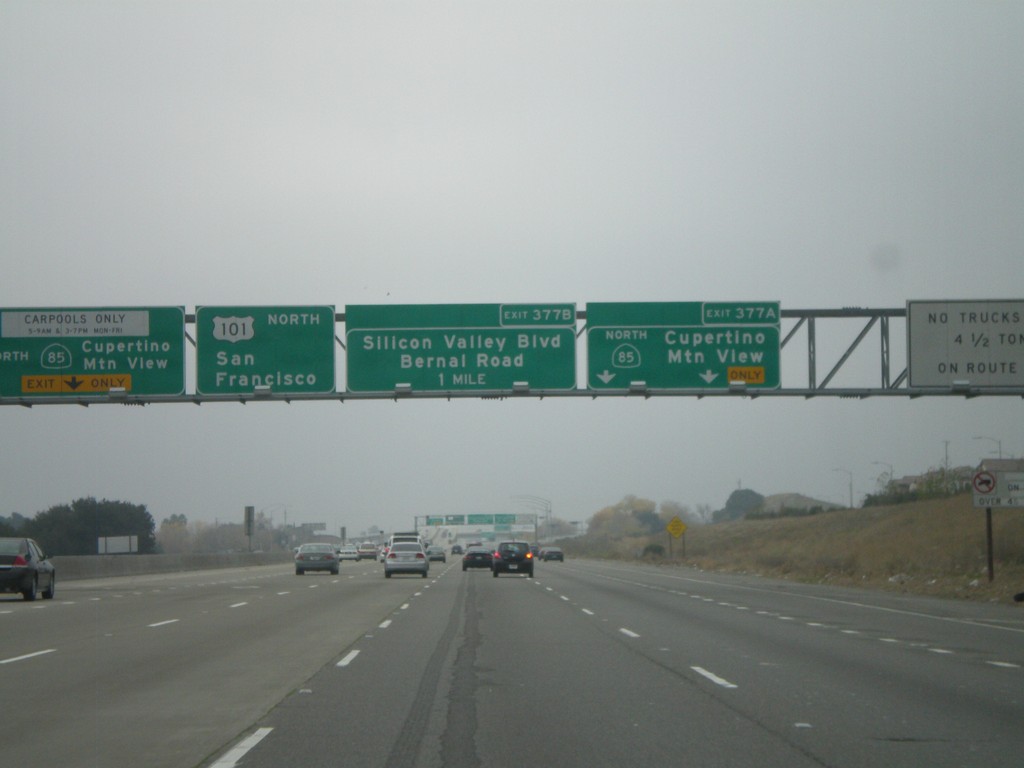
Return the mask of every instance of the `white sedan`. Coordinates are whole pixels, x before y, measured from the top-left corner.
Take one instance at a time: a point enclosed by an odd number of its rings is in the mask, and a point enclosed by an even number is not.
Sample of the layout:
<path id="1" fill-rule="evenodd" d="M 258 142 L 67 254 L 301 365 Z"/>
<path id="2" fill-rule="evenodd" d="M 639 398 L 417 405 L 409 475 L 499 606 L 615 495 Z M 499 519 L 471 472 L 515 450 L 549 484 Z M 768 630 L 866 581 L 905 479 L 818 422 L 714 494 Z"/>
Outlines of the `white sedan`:
<path id="1" fill-rule="evenodd" d="M 340 546 L 337 553 L 339 560 L 347 560 L 360 561 L 360 555 L 356 546 Z"/>

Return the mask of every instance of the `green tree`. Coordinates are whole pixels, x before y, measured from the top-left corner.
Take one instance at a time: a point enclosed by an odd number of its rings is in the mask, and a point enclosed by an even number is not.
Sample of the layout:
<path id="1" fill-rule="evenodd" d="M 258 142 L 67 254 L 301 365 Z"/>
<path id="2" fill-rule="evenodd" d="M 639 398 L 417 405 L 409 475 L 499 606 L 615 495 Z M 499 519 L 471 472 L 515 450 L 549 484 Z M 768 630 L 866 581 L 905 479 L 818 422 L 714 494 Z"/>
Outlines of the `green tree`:
<path id="1" fill-rule="evenodd" d="M 155 523 L 145 506 L 119 501 L 99 500 L 89 497 L 79 499 L 68 505 L 58 505 L 38 514 L 25 527 L 25 534 L 39 541 L 48 552 L 57 555 L 82 555 L 97 554 L 97 540 L 102 537 L 136 536 L 138 540 L 138 553 L 149 554 L 155 552 Z"/>
<path id="2" fill-rule="evenodd" d="M 764 496 L 750 489 L 738 489 L 730 494 L 724 509 L 714 513 L 714 522 L 724 522 L 743 519 L 747 513 L 755 510 L 763 504 Z"/>
<path id="3" fill-rule="evenodd" d="M 616 505 L 602 509 L 591 518 L 588 529 L 592 535 L 611 539 L 619 539 L 630 536 L 636 536 L 663 530 L 664 526 L 655 511 L 657 506 L 653 501 L 630 495 L 625 497 Z"/>
<path id="4" fill-rule="evenodd" d="M 160 551 L 169 554 L 179 554 L 190 551 L 192 547 L 192 538 L 188 529 L 188 521 L 185 514 L 173 514 L 162 520 L 157 536 L 157 541 Z"/>

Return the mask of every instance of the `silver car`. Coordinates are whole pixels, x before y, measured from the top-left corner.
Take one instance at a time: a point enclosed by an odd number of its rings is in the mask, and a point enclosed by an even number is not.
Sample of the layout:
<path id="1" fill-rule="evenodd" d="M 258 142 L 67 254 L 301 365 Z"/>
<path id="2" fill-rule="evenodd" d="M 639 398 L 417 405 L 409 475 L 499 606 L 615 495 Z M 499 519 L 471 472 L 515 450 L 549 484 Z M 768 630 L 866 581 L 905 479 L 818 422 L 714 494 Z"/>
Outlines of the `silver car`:
<path id="1" fill-rule="evenodd" d="M 394 573 L 407 573 L 418 574 L 427 579 L 429 568 L 429 561 L 421 544 L 410 542 L 397 542 L 392 545 L 384 561 L 384 576 L 389 579 Z"/>

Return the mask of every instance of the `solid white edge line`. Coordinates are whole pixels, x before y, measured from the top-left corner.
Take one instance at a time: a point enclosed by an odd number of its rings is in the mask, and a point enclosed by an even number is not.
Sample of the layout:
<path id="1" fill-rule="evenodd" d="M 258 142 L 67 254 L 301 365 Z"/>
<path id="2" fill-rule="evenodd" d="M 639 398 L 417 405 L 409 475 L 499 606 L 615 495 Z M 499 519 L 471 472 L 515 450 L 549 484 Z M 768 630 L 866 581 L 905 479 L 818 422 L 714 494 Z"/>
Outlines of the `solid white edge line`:
<path id="1" fill-rule="evenodd" d="M 0 660 L 0 665 L 12 663 L 51 653 L 56 652 L 56 649 L 48 649 L 41 651 L 35 652 L 12 658 Z"/>
<path id="2" fill-rule="evenodd" d="M 353 650 L 340 660 L 336 665 L 338 667 L 346 667 L 359 655 L 360 651 L 358 650 Z"/>
<path id="3" fill-rule="evenodd" d="M 227 752 L 227 753 L 211 766 L 211 768 L 234 768 L 238 761 L 243 757 L 270 733 L 274 729 L 267 727 L 259 729 Z"/>
<path id="4" fill-rule="evenodd" d="M 738 688 L 738 686 L 698 666 L 691 666 L 691 669 L 716 684 L 726 688 L 733 689 Z"/>

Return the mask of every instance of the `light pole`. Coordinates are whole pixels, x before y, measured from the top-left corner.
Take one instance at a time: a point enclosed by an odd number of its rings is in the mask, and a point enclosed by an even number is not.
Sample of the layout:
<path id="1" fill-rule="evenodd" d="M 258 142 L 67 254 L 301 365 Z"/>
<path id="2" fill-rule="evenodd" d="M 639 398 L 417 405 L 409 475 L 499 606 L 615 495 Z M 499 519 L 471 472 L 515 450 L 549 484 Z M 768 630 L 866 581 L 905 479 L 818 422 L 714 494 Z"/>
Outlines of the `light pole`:
<path id="1" fill-rule="evenodd" d="M 1002 451 L 1002 446 L 1001 441 L 991 437 L 981 436 L 976 436 L 972 439 L 977 440 L 988 440 L 996 443 L 998 452 L 998 457 L 1000 460 L 1003 458 Z"/>
<path id="2" fill-rule="evenodd" d="M 839 468 L 835 468 L 833 471 L 846 473 L 849 477 L 849 508 L 853 510 L 853 473 L 846 469 Z"/>
<path id="3" fill-rule="evenodd" d="M 547 532 L 550 536 L 550 520 L 552 508 L 552 502 L 545 498 L 537 496 L 527 495 L 515 495 L 510 497 L 516 502 L 544 512 L 547 522 Z M 535 529 L 535 537 L 539 540 L 540 536 L 539 531 Z"/>

